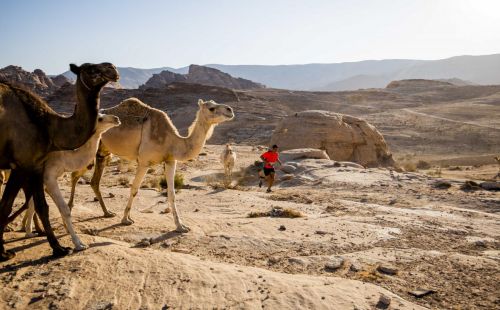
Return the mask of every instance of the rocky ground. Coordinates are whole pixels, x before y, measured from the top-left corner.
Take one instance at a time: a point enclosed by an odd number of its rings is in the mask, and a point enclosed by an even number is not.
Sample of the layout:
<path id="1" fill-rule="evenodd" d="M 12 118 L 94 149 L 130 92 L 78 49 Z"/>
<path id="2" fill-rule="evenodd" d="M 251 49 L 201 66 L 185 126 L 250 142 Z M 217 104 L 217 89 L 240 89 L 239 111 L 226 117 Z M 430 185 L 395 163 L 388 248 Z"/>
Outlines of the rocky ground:
<path id="1" fill-rule="evenodd" d="M 222 181 L 222 167 L 218 161 L 222 146 L 212 145 L 207 147 L 197 160 L 178 166 L 186 184 L 177 194 L 178 206 L 185 222 L 193 230 L 185 235 L 176 233 L 171 213 L 166 213 L 166 197 L 157 187 L 164 169 L 159 166 L 151 169 L 135 201 L 131 215 L 135 222 L 132 226 L 120 226 L 120 218 L 128 197 L 128 182 L 133 176 L 134 166 L 114 164 L 105 171 L 102 188 L 107 205 L 118 216 L 104 219 L 89 184 L 78 184 L 74 215 L 76 230 L 90 248 L 59 259 L 51 259 L 49 247 L 44 237 L 25 239 L 23 232 L 6 233 L 7 248 L 17 251 L 15 259 L 0 264 L 1 300 L 2 308 L 78 309 L 182 309 L 229 308 L 400 309 L 492 309 L 500 307 L 500 247 L 500 192 L 460 188 L 466 179 L 479 175 L 483 177 L 497 174 L 496 166 L 444 168 L 440 172 L 448 188 L 437 188 L 434 168 L 413 173 L 401 173 L 385 169 L 363 169 L 335 164 L 331 161 L 307 159 L 295 162 L 289 175 L 279 172 L 281 180 L 270 195 L 256 185 L 258 181 L 251 167 L 261 151 L 249 146 L 237 146 L 238 163 L 232 184 L 226 188 Z M 73 246 L 52 203 L 52 223 L 63 245 Z M 260 216 L 264 213 L 281 214 L 285 211 L 303 216 L 295 218 Z M 69 195 L 68 179 L 61 181 L 64 195 Z"/>

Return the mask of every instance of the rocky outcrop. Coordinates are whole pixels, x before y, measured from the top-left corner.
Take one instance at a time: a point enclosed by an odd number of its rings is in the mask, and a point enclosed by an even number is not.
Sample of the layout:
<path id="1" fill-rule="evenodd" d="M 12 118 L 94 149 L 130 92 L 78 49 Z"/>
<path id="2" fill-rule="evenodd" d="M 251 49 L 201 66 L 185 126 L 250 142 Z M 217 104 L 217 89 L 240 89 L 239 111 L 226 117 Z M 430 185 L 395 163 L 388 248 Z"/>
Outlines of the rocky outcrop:
<path id="1" fill-rule="evenodd" d="M 264 85 L 248 80 L 241 78 L 235 78 L 228 74 L 216 69 L 208 67 L 196 65 L 190 65 L 188 75 L 187 73 L 188 82 L 192 83 L 196 83 L 206 85 L 216 86 L 234 89 L 247 89 L 264 88 Z"/>
<path id="2" fill-rule="evenodd" d="M 154 75 L 144 84 L 139 87 L 140 89 L 155 88 L 160 88 L 173 83 L 178 82 L 188 82 L 187 79 L 186 75 L 176 73 L 166 70 Z"/>
<path id="3" fill-rule="evenodd" d="M 38 69 L 34 70 L 34 72 L 29 72 L 22 69 L 21 67 L 11 65 L 4 68 L 0 69 L 0 81 L 11 83 L 17 85 L 22 86 L 36 93 L 41 96 L 47 96 L 58 88 L 54 83 L 42 70 Z"/>
<path id="4" fill-rule="evenodd" d="M 387 166 L 394 166 L 395 163 L 383 137 L 374 126 L 361 119 L 351 116 L 327 111 L 313 110 L 296 113 L 296 114 L 284 118 L 275 130 L 272 136 L 271 143 L 279 145 L 282 150 L 302 148 L 312 148 L 324 150 L 332 160 L 356 162 L 366 167 Z"/>
<path id="5" fill-rule="evenodd" d="M 59 88 L 66 84 L 66 83 L 70 83 L 74 82 L 72 81 L 65 76 L 61 74 L 50 78 L 55 86 Z"/>
<path id="6" fill-rule="evenodd" d="M 235 78 L 228 74 L 216 69 L 203 66 L 190 65 L 188 74 L 179 74 L 165 70 L 158 74 L 154 74 L 145 84 L 140 86 L 140 89 L 155 88 L 160 88 L 173 83 L 189 83 L 220 87 L 232 89 L 247 89 L 264 88 L 264 85 L 248 80 L 240 78 Z"/>

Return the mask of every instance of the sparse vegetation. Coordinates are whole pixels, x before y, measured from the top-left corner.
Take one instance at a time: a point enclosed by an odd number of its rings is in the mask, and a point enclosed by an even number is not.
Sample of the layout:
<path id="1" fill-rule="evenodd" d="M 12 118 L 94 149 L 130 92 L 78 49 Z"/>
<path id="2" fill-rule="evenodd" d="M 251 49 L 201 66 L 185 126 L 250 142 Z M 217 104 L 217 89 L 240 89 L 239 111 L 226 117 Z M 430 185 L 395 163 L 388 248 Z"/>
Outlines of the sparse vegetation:
<path id="1" fill-rule="evenodd" d="M 417 169 L 417 167 L 415 163 L 413 162 L 406 162 L 402 164 L 403 169 L 408 172 L 415 172 Z"/>
<path id="2" fill-rule="evenodd" d="M 127 187 L 129 186 L 129 181 L 127 177 L 123 176 L 122 176 L 118 178 L 118 184 L 122 186 Z"/>
<path id="3" fill-rule="evenodd" d="M 274 207 L 271 210 L 266 212 L 262 211 L 250 212 L 247 217 L 251 218 L 264 217 L 274 217 L 289 218 L 293 218 L 304 217 L 304 214 L 301 212 L 290 208 L 286 208 Z"/>
<path id="4" fill-rule="evenodd" d="M 177 190 L 179 190 L 183 188 L 184 186 L 184 175 L 180 173 L 175 173 L 174 178 L 174 188 Z M 168 185 L 167 180 L 165 176 L 162 176 L 158 181 L 158 185 L 163 189 L 167 189 L 168 187 Z"/>
<path id="5" fill-rule="evenodd" d="M 431 168 L 431 164 L 428 162 L 423 160 L 419 160 L 416 165 L 416 168 L 421 169 L 429 169 Z"/>

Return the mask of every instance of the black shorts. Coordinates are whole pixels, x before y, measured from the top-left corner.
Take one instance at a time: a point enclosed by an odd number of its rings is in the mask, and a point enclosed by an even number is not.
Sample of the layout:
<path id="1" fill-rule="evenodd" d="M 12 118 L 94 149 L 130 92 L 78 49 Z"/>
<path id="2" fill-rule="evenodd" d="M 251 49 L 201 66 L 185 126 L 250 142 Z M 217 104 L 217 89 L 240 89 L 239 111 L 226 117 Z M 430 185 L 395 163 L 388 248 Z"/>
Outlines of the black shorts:
<path id="1" fill-rule="evenodd" d="M 263 168 L 265 176 L 267 176 L 271 174 L 271 173 L 275 173 L 275 169 L 273 168 L 268 168 L 264 167 L 264 170 Z"/>

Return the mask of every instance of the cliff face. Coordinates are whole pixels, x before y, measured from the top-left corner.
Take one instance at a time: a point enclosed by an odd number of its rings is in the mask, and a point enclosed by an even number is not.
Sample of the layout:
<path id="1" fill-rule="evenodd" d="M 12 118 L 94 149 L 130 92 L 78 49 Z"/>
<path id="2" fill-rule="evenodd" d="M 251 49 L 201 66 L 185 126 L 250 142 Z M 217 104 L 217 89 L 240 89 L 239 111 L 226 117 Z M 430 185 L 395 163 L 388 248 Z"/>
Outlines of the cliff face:
<path id="1" fill-rule="evenodd" d="M 144 84 L 139 87 L 140 89 L 155 88 L 160 88 L 166 85 L 173 84 L 171 83 L 178 82 L 187 82 L 187 78 L 186 75 L 179 74 L 166 70 L 163 71 L 157 74 L 153 74 L 153 76 Z"/>
<path id="2" fill-rule="evenodd" d="M 203 66 L 191 65 L 188 72 L 187 76 L 189 83 L 197 83 L 199 84 L 216 86 L 234 89 L 247 89 L 264 88 L 264 85 L 248 80 L 240 78 L 235 78 L 228 74 L 216 69 Z"/>
<path id="3" fill-rule="evenodd" d="M 222 87 L 232 89 L 249 89 L 264 88 L 264 85 L 248 80 L 240 78 L 235 78 L 230 75 L 219 70 L 207 67 L 195 65 L 190 65 L 188 74 L 178 74 L 165 70 L 158 74 L 154 74 L 144 85 L 140 86 L 140 89 L 155 88 L 160 88 L 177 82 L 184 83 L 198 84 L 212 86 Z"/>
<path id="4" fill-rule="evenodd" d="M 32 72 L 25 71 L 20 67 L 11 65 L 4 68 L 0 69 L 0 81 L 2 81 L 22 86 L 30 90 L 43 97 L 47 96 L 56 90 L 58 87 L 51 78 L 49 78 L 41 69 L 37 69 Z"/>

